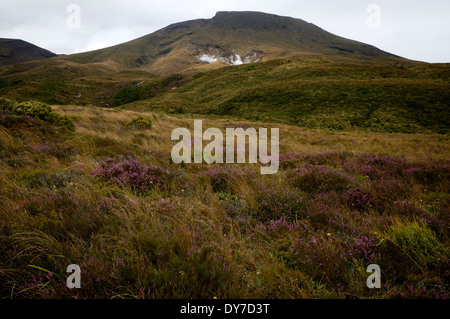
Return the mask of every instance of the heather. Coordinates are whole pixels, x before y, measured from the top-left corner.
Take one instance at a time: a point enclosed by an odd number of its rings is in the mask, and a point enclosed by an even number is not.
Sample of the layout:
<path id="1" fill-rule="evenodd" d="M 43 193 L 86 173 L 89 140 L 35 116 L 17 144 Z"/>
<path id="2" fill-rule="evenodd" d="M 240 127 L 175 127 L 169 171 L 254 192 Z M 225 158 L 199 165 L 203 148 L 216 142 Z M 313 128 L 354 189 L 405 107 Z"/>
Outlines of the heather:
<path id="1" fill-rule="evenodd" d="M 222 164 L 176 165 L 170 159 L 171 144 L 170 133 L 174 128 L 192 125 L 192 119 L 165 115 L 96 108 L 52 107 L 52 112 L 74 119 L 75 131 L 60 129 L 60 125 L 27 115 L 0 114 L 0 298 L 134 298 L 400 298 L 448 298 L 450 281 L 450 197 L 449 192 L 450 170 L 448 138 L 440 135 L 379 135 L 345 132 L 313 131 L 281 125 L 280 171 L 275 175 L 261 175 L 259 165 Z M 367 267 L 371 264 L 381 265 L 383 287 L 372 290 L 366 287 Z M 82 289 L 66 288 L 67 265 L 75 263 L 82 269 Z M 145 129 L 127 124 L 141 117 L 146 119 L 152 118 L 152 126 Z M 209 120 L 207 125 L 222 129 L 231 125 L 230 120 Z M 255 124 L 236 122 L 236 126 Z"/>
<path id="2" fill-rule="evenodd" d="M 131 159 L 127 159 L 120 161 L 116 159 L 110 158 L 99 164 L 98 168 L 91 172 L 93 176 L 95 176 L 104 181 L 109 181 L 119 186 L 128 187 L 134 190 L 150 190 L 155 187 L 160 189 L 164 184 L 163 178 L 164 172 L 160 167 L 147 165 L 136 160 Z"/>

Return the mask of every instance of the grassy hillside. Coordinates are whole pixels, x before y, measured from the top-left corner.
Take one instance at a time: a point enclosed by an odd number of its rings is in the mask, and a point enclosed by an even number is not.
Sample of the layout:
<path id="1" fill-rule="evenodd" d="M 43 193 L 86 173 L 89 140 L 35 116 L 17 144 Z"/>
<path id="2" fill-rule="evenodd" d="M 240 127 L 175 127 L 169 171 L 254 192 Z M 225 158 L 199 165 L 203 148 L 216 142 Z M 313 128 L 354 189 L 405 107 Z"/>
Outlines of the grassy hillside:
<path id="1" fill-rule="evenodd" d="M 241 66 L 229 67 L 194 75 L 193 80 L 179 89 L 165 93 L 149 100 L 134 103 L 130 108 L 141 110 L 161 110 L 180 113 L 239 117 L 245 119 L 284 123 L 303 127 L 339 130 L 360 130 L 380 132 L 429 132 L 448 133 L 450 125 L 450 65 L 385 66 L 338 63 L 323 59 L 287 59 Z"/>
<path id="2" fill-rule="evenodd" d="M 204 127 L 280 127 L 280 171 L 275 175 L 259 175 L 259 165 L 175 165 L 170 159 L 172 129 L 179 127 L 193 128 L 193 119 L 186 116 L 78 106 L 54 106 L 52 111 L 38 103 L 27 102 L 20 105 L 1 100 L 0 122 L 0 298 L 346 298 L 444 298 L 449 296 L 449 211 L 450 151 L 448 137 L 434 134 L 396 134 L 310 130 L 294 126 L 227 119 L 205 119 Z M 66 267 L 74 262 L 82 268 L 82 289 L 69 290 L 66 286 Z M 374 262 L 382 268 L 382 289 L 366 289 L 366 267 Z M 145 119 L 145 127 L 132 124 L 140 121 L 138 115 Z M 211 74 L 197 79 L 206 82 Z"/>
<path id="3" fill-rule="evenodd" d="M 128 92 L 133 95 L 130 89 L 135 88 L 142 93 L 137 95 L 139 99 L 152 97 L 169 89 L 173 86 L 179 86 L 178 82 L 183 80 L 178 76 L 159 77 L 147 72 L 139 70 L 129 70 L 114 62 L 94 63 L 85 65 L 67 61 L 53 60 L 18 64 L 0 69 L 0 96 L 21 101 L 31 99 L 53 104 L 70 104 L 103 106 L 108 105 L 112 107 L 134 101 L 132 97 L 123 96 Z"/>
<path id="4" fill-rule="evenodd" d="M 311 59 L 285 59 L 239 66 L 225 67 L 215 70 L 200 72 L 194 69 L 178 74 L 160 77 L 142 70 L 129 70 L 113 62 L 85 64 L 63 61 L 30 62 L 0 69 L 0 95 L 15 100 L 36 99 L 47 103 L 123 107 L 129 109 L 177 114 L 193 114 L 212 117 L 231 117 L 268 122 L 277 122 L 303 127 L 336 130 L 359 130 L 377 132 L 395 132 L 404 133 L 431 132 L 445 134 L 449 132 L 450 110 L 450 66 L 446 64 L 389 65 L 372 65 L 349 63 L 340 63 L 321 58 Z"/>

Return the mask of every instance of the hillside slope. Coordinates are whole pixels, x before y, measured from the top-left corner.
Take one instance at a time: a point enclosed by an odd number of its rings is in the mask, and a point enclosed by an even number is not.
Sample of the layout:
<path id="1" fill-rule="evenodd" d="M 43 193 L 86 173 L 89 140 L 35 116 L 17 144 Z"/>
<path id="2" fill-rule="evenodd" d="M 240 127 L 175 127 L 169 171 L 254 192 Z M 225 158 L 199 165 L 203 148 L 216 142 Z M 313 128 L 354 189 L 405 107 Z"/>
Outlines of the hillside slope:
<path id="1" fill-rule="evenodd" d="M 0 66 L 9 65 L 24 62 L 36 60 L 45 59 L 57 56 L 57 54 L 44 49 L 22 40 L 10 39 L 0 39 Z"/>
<path id="2" fill-rule="evenodd" d="M 309 57 L 333 57 L 338 60 L 347 61 L 352 60 L 382 63 L 392 62 L 401 58 L 369 45 L 343 38 L 332 34 L 312 24 L 298 19 L 257 12 L 219 12 L 211 19 L 200 19 L 173 24 L 156 32 L 132 41 L 112 47 L 85 53 L 65 57 L 65 59 L 81 63 L 100 62 L 112 60 L 131 68 L 140 67 L 157 74 L 169 74 L 183 71 L 190 68 L 201 67 L 213 62 L 217 67 L 263 61 L 294 56 Z"/>
<path id="3" fill-rule="evenodd" d="M 202 72 L 193 76 L 193 80 L 178 89 L 169 91 L 152 98 L 134 102 L 125 107 L 137 110 L 160 110 L 173 113 L 221 117 L 237 117 L 249 120 L 284 123 L 304 127 L 338 130 L 360 130 L 382 132 L 450 132 L 450 64 L 405 66 L 368 65 L 349 63 L 339 63 L 320 58 L 318 59 L 284 59 L 248 65 L 228 67 L 208 72 Z"/>
<path id="4" fill-rule="evenodd" d="M 155 76 L 147 71 L 136 69 L 130 70 L 111 61 L 87 64 L 59 60 L 35 61 L 3 68 L 0 72 L 0 95 L 15 100 L 33 99 L 53 104 L 69 104 L 120 107 L 142 111 L 149 110 L 182 115 L 193 114 L 205 117 L 229 117 L 268 122 L 284 123 L 303 127 L 349 131 L 358 130 L 381 132 L 397 132 L 410 133 L 425 132 L 448 133 L 450 126 L 450 64 L 422 64 L 416 65 L 398 64 L 393 66 L 335 62 L 323 58 L 307 59 L 293 58 L 236 66 L 227 66 L 216 70 L 178 74 L 167 76 Z"/>

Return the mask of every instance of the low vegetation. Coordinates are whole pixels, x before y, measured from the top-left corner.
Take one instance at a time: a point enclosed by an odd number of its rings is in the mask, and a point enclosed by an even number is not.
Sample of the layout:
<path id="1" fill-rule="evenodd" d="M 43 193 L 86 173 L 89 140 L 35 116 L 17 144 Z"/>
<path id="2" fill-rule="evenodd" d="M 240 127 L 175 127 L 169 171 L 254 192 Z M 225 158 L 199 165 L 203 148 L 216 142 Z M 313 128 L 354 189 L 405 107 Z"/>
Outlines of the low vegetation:
<path id="1" fill-rule="evenodd" d="M 129 127 L 137 129 L 151 129 L 153 123 L 151 119 L 146 119 L 142 116 L 137 116 L 137 117 L 130 119 L 132 120 L 125 125 L 128 127 Z"/>
<path id="2" fill-rule="evenodd" d="M 450 170 L 448 136 L 436 134 L 386 134 L 305 129 L 293 126 L 223 119 L 205 119 L 203 125 L 222 129 L 232 126 L 272 126 L 280 128 L 280 171 L 275 175 L 261 175 L 259 165 L 176 165 L 170 160 L 172 130 L 177 127 L 193 128 L 193 118 L 124 110 L 69 106 L 46 106 L 36 102 L 15 103 L 3 100 L 0 129 L 0 298 L 448 298 L 450 281 L 450 218 Z M 77 263 L 82 269 L 82 290 L 66 288 L 67 267 Z M 367 265 L 379 264 L 382 272 L 382 289 L 370 289 L 366 287 Z M 151 129 L 128 129 L 126 124 L 152 118 Z"/>
<path id="3" fill-rule="evenodd" d="M 6 99 L 0 99 L 0 113 L 3 118 L 2 121 L 6 124 L 7 122 L 14 121 L 17 117 L 26 118 L 37 120 L 51 124 L 73 131 L 75 127 L 72 121 L 69 117 L 60 115 L 52 110 L 51 107 L 43 103 L 32 101 L 24 102 L 20 103 L 16 103 Z"/>
<path id="4" fill-rule="evenodd" d="M 429 133 L 448 134 L 450 125 L 449 103 L 450 99 L 449 64 L 402 64 L 380 65 L 355 63 L 339 63 L 323 58 L 312 58 L 306 59 L 292 58 L 238 66 L 226 67 L 215 70 L 191 70 L 181 74 L 158 77 L 148 72 L 140 70 L 120 71 L 116 65 L 83 65 L 59 61 L 60 65 L 49 65 L 44 70 L 32 64 L 26 64 L 30 69 L 15 68 L 0 70 L 0 95 L 19 101 L 33 99 L 52 104 L 73 104 L 86 106 L 117 107 L 136 111 L 198 116 L 214 119 L 227 117 L 231 119 L 239 118 L 247 121 L 276 122 L 301 127 L 339 131 L 357 131 L 387 133 Z"/>
<path id="5" fill-rule="evenodd" d="M 113 103 L 115 106 L 119 106 L 137 101 L 149 99 L 154 97 L 167 91 L 172 87 L 175 87 L 182 79 L 181 75 L 176 74 L 162 79 L 161 80 L 149 83 L 140 82 L 132 86 L 125 88 L 120 91 L 114 96 Z"/>
<path id="6" fill-rule="evenodd" d="M 443 134 L 449 132 L 449 109 L 450 94 L 448 65 L 379 66 L 344 63 L 337 63 L 324 59 L 288 59 L 235 67 L 228 67 L 200 74 L 187 84 L 174 92 L 162 94 L 152 99 L 129 105 L 131 109 L 139 110 L 170 111 L 174 109 L 181 109 L 183 113 L 207 116 L 214 118 L 226 116 L 254 121 L 279 122 L 302 127 L 340 131 L 363 131 L 405 133 L 430 132 Z"/>

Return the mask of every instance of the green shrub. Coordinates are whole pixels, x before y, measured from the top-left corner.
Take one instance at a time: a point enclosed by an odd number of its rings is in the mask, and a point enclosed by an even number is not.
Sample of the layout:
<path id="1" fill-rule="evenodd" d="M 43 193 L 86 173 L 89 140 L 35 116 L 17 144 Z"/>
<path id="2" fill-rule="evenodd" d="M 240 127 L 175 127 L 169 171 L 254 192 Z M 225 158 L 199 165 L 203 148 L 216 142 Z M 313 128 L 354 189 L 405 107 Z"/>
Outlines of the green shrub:
<path id="1" fill-rule="evenodd" d="M 151 129 L 153 124 L 153 123 L 151 119 L 145 119 L 141 116 L 139 116 L 135 118 L 130 119 L 132 120 L 126 124 L 127 127 L 131 127 L 137 129 Z"/>
<path id="2" fill-rule="evenodd" d="M 10 111 L 12 107 L 14 104 L 14 102 L 8 99 L 2 98 L 0 98 L 0 112 L 4 114 L 10 114 Z"/>
<path id="3" fill-rule="evenodd" d="M 390 227 L 386 234 L 389 239 L 403 250 L 413 261 L 421 266 L 428 266 L 437 262 L 439 258 L 449 254 L 444 246 L 437 238 L 435 234 L 424 224 L 419 222 L 405 223 L 400 222 Z"/>
<path id="4" fill-rule="evenodd" d="M 51 107 L 43 103 L 35 101 L 26 101 L 28 102 L 15 103 L 8 100 L 3 99 L 0 102 L 0 108 L 2 113 L 10 115 L 26 116 L 56 125 L 67 129 L 73 131 L 75 130 L 75 126 L 72 121 L 68 116 L 63 115 L 63 116 L 53 111 Z"/>
<path id="5" fill-rule="evenodd" d="M 114 102 L 117 106 L 130 103 L 141 100 L 145 98 L 144 92 L 145 92 L 142 87 L 136 86 L 138 87 L 129 87 L 122 90 L 114 96 Z"/>
<path id="6" fill-rule="evenodd" d="M 68 129 L 68 130 L 73 131 L 75 130 L 75 126 L 71 118 L 65 115 L 61 115 L 63 116 L 60 116 L 58 121 L 60 126 L 61 126 Z"/>

